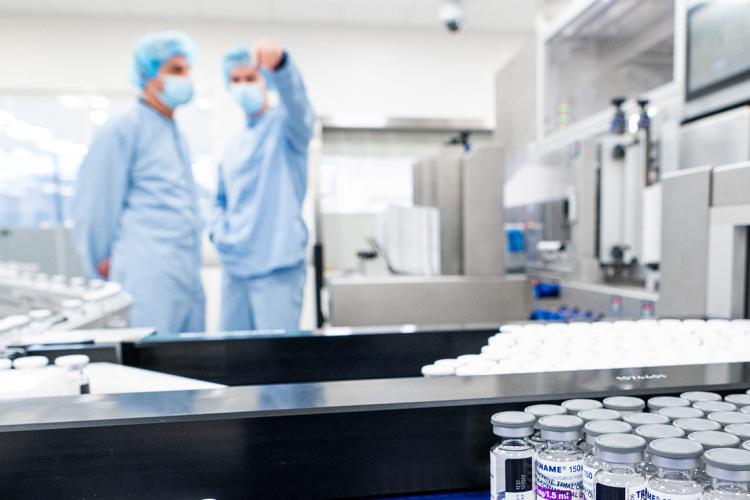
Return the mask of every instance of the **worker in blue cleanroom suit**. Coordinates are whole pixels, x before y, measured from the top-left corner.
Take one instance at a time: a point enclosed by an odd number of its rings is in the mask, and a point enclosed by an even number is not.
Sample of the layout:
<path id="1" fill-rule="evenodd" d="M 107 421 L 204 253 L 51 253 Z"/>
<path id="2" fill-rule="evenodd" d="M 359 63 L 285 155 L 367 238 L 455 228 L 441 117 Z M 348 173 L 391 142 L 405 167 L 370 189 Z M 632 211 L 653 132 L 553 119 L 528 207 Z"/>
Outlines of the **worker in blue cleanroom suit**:
<path id="1" fill-rule="evenodd" d="M 221 330 L 293 329 L 298 327 L 305 279 L 305 261 L 308 236 L 301 212 L 307 185 L 308 146 L 313 132 L 315 115 L 307 96 L 301 75 L 287 52 L 275 41 L 262 40 L 254 42 L 252 48 L 240 48 L 227 53 L 224 62 L 225 78 L 231 94 L 245 112 L 246 124 L 228 145 L 220 165 L 217 198 L 217 216 L 211 227 L 211 238 L 219 253 L 223 266 Z M 269 98 L 269 85 L 279 93 L 279 103 L 274 106 Z"/>
<path id="2" fill-rule="evenodd" d="M 79 171 L 74 204 L 75 243 L 90 277 L 104 277 L 120 283 L 134 298 L 129 318 L 131 326 L 151 326 L 162 332 L 202 331 L 204 327 L 204 296 L 200 278 L 200 246 L 201 226 L 198 209 L 196 188 L 192 175 L 188 150 L 173 118 L 173 112 L 177 107 L 190 101 L 193 91 L 189 75 L 194 51 L 192 41 L 184 34 L 173 31 L 146 35 L 136 43 L 134 54 L 133 83 L 142 89 L 141 98 L 127 111 L 110 119 L 98 132 Z"/>

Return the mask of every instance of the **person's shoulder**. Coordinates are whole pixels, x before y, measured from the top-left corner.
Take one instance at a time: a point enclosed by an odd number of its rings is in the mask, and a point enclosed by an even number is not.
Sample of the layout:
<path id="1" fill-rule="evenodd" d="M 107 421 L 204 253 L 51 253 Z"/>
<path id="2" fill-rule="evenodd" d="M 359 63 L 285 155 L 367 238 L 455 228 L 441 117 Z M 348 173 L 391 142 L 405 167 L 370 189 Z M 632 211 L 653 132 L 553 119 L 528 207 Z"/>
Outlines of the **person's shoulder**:
<path id="1" fill-rule="evenodd" d="M 98 130 L 98 134 L 103 135 L 116 136 L 122 138 L 129 138 L 133 136 L 138 127 L 138 125 L 142 120 L 141 116 L 142 112 L 138 104 L 133 104 L 127 108 L 112 115 Z"/>

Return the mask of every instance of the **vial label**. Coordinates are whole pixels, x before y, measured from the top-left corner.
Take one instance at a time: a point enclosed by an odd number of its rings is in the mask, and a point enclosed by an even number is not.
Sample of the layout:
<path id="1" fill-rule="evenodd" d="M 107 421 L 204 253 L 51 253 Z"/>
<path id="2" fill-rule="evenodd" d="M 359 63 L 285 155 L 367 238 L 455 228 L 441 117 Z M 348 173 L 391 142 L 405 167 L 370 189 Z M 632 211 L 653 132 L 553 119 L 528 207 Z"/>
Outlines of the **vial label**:
<path id="1" fill-rule="evenodd" d="M 557 462 L 551 461 L 537 457 L 536 466 L 536 496 L 537 500 L 578 500 L 583 498 L 582 488 L 583 474 L 583 461 L 579 460 L 568 462 Z"/>
<path id="2" fill-rule="evenodd" d="M 515 500 L 532 500 L 533 496 L 533 462 L 532 457 L 528 457 L 519 459 L 499 459 L 491 452 L 491 496 L 492 500 L 500 500 L 504 499 Z"/>
<path id="3" fill-rule="evenodd" d="M 618 487 L 608 486 L 600 483 L 596 483 L 594 493 L 596 500 L 646 500 L 646 484 L 645 481 L 640 485 L 627 487 Z"/>
<path id="4" fill-rule="evenodd" d="M 702 496 L 701 493 L 685 494 L 676 494 L 664 492 L 652 489 L 647 489 L 647 494 L 646 499 L 649 500 L 700 500 Z"/>
<path id="5" fill-rule="evenodd" d="M 599 470 L 599 468 L 588 465 L 583 465 L 583 493 L 585 500 L 594 500 L 595 496 L 594 485 L 594 476 Z"/>

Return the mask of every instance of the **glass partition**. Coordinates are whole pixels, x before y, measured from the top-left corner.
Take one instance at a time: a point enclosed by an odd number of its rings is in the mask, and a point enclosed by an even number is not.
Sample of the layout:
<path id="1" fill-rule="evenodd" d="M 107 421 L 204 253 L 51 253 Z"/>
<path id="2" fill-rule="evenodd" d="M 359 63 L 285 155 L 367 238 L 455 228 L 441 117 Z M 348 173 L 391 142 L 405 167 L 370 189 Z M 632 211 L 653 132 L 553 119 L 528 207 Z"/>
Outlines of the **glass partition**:
<path id="1" fill-rule="evenodd" d="M 556 132 L 577 121 L 608 108 L 613 97 L 622 96 L 633 98 L 673 81 L 674 43 L 674 0 L 611 0 L 593 2 L 590 7 L 546 43 L 546 60 L 544 128 L 546 134 Z"/>

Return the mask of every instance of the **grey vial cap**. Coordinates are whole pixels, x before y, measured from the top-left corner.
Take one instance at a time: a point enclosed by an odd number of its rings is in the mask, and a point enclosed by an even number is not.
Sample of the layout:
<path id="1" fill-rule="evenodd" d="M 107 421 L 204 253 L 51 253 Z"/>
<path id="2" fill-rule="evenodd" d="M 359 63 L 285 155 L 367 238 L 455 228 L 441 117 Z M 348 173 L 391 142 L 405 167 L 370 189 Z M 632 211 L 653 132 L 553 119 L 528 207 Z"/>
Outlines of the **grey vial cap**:
<path id="1" fill-rule="evenodd" d="M 728 402 L 720 401 L 702 401 L 702 402 L 693 403 L 693 407 L 699 409 L 705 413 L 711 413 L 721 411 L 736 411 L 737 407 L 733 404 Z"/>
<path id="2" fill-rule="evenodd" d="M 546 440 L 553 441 L 572 441 L 579 440 L 584 423 L 582 419 L 576 416 L 568 415 L 553 415 L 543 417 L 536 422 L 541 431 L 541 437 Z"/>
<path id="3" fill-rule="evenodd" d="M 647 444 L 646 440 L 642 437 L 630 434 L 605 434 L 596 438 L 595 445 L 597 451 L 597 455 L 602 461 L 613 463 L 636 463 L 642 460 L 642 453 Z"/>
<path id="4" fill-rule="evenodd" d="M 562 402 L 561 406 L 565 408 L 568 414 L 575 415 L 579 412 L 585 410 L 589 410 L 603 407 L 602 406 L 602 403 L 596 400 L 590 399 L 571 399 Z"/>
<path id="5" fill-rule="evenodd" d="M 538 421 L 541 418 L 545 416 L 556 415 L 562 415 L 567 414 L 567 410 L 560 405 L 546 404 L 535 404 L 537 405 L 532 405 L 525 408 L 524 411 L 533 415 L 537 420 L 535 427 L 537 429 L 539 428 Z"/>
<path id="6" fill-rule="evenodd" d="M 704 450 L 708 450 L 718 448 L 734 448 L 739 447 L 740 441 L 737 436 L 725 432 L 717 431 L 699 431 L 688 434 L 688 438 L 697 442 L 703 446 Z"/>
<path id="7" fill-rule="evenodd" d="M 635 431 L 635 434 L 642 437 L 648 442 L 662 438 L 679 438 L 684 436 L 685 432 L 681 429 L 672 425 L 658 424 L 653 424 L 649 425 L 638 426 Z"/>
<path id="8" fill-rule="evenodd" d="M 742 448 L 746 450 L 750 451 L 750 441 L 744 441 L 746 442 L 742 443 Z"/>
<path id="9" fill-rule="evenodd" d="M 706 471 L 707 475 L 713 478 L 735 481 L 750 481 L 750 451 L 743 449 L 723 449 L 719 448 L 706 451 L 703 456 L 703 460 L 706 465 Z"/>
<path id="10" fill-rule="evenodd" d="M 603 399 L 603 404 L 605 408 L 624 412 L 640 412 L 645 408 L 646 404 L 644 400 L 640 398 L 628 396 L 614 396 Z"/>
<path id="11" fill-rule="evenodd" d="M 658 396 L 650 398 L 647 402 L 647 405 L 650 410 L 656 412 L 662 408 L 671 407 L 675 407 L 690 406 L 690 401 L 682 398 L 670 396 Z"/>
<path id="12" fill-rule="evenodd" d="M 579 412 L 577 416 L 587 422 L 599 420 L 621 420 L 621 415 L 619 412 L 614 410 L 601 408 L 602 409 L 598 409 L 584 410 Z"/>
<path id="13" fill-rule="evenodd" d="M 633 429 L 631 425 L 625 422 L 616 420 L 596 420 L 585 423 L 583 430 L 586 437 L 586 442 L 593 446 L 597 437 L 607 434 L 624 433 L 632 433 Z"/>
<path id="14" fill-rule="evenodd" d="M 663 408 L 658 411 L 659 414 L 668 417 L 670 421 L 673 421 L 682 418 L 701 418 L 705 415 L 702 411 L 696 408 L 684 406 L 679 407 L 669 407 Z"/>
<path id="15" fill-rule="evenodd" d="M 740 410 L 740 412 L 748 414 L 750 414 L 750 407 L 746 406 L 747 407 L 742 407 Z"/>
<path id="16" fill-rule="evenodd" d="M 683 438 L 663 438 L 652 441 L 648 446 L 648 451 L 651 456 L 651 461 L 655 466 L 683 470 L 689 470 L 697 468 L 699 463 L 699 459 L 704 452 L 703 448 L 698 442 Z"/>
<path id="17" fill-rule="evenodd" d="M 723 399 L 727 402 L 734 404 L 739 407 L 750 406 L 750 394 L 743 393 L 741 394 L 732 394 L 728 395 Z"/>
<path id="18" fill-rule="evenodd" d="M 716 431 L 721 430 L 721 424 L 715 421 L 702 418 L 688 418 L 684 419 L 677 419 L 671 424 L 674 426 L 684 430 L 687 433 L 703 431 Z"/>
<path id="19" fill-rule="evenodd" d="M 692 403 L 703 401 L 721 401 L 722 397 L 717 393 L 702 391 L 690 391 L 680 394 L 680 398 L 686 399 Z"/>
<path id="20" fill-rule="evenodd" d="M 635 427 L 643 425 L 654 424 L 668 424 L 671 420 L 667 417 L 657 413 L 648 413 L 643 412 L 639 413 L 632 413 L 623 415 L 621 419 Z"/>
<path id="21" fill-rule="evenodd" d="M 725 426 L 733 424 L 750 423 L 750 415 L 744 413 L 736 412 L 717 412 L 711 413 L 706 417 L 710 420 L 716 421 L 723 426 Z"/>
<path id="22" fill-rule="evenodd" d="M 517 438 L 529 436 L 533 434 L 533 430 L 536 419 L 532 414 L 526 412 L 512 411 L 495 413 L 491 418 L 491 422 L 493 427 L 493 433 L 498 436 L 512 438 Z"/>
<path id="23" fill-rule="evenodd" d="M 726 426 L 724 430 L 728 433 L 736 435 L 741 441 L 745 441 L 750 440 L 750 423 L 739 423 L 735 424 L 731 424 Z"/>

